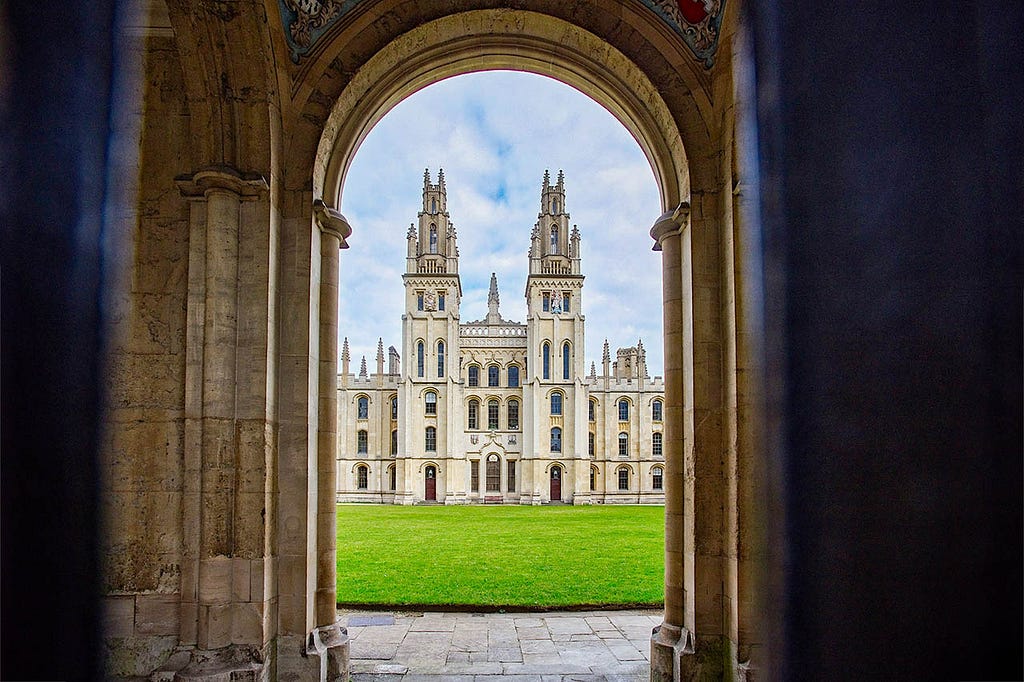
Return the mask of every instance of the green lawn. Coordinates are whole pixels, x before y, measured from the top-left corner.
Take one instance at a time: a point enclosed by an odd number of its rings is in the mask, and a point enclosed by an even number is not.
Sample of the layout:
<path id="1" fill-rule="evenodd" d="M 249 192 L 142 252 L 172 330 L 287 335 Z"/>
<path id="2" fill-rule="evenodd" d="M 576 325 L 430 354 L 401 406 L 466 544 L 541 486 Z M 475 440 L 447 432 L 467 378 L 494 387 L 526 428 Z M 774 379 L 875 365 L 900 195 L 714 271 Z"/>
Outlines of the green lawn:
<path id="1" fill-rule="evenodd" d="M 452 605 L 535 608 L 592 605 L 659 605 L 663 604 L 664 507 L 616 506 L 545 507 L 509 506 L 420 506 L 338 505 L 338 603 L 345 604 L 402 605 Z"/>

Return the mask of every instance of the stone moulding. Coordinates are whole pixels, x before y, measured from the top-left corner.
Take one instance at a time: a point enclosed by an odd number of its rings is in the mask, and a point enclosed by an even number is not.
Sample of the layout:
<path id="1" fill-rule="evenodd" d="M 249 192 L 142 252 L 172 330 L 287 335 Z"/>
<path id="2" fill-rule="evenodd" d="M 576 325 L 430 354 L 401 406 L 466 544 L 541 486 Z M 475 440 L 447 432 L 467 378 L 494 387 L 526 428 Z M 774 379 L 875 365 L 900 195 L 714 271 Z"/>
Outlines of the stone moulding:
<path id="1" fill-rule="evenodd" d="M 680 37 L 694 56 L 709 70 L 714 64 L 726 0 L 638 0 L 651 10 Z M 292 62 L 297 64 L 314 49 L 317 43 L 335 23 L 365 0 L 278 0 L 284 35 Z"/>

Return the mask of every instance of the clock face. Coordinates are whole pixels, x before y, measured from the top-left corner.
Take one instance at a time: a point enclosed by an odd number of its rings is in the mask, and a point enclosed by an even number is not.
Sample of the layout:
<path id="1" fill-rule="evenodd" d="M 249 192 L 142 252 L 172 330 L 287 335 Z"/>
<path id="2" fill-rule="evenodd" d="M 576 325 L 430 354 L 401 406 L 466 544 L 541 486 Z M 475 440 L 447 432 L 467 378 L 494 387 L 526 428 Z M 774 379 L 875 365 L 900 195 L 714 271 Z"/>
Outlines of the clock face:
<path id="1" fill-rule="evenodd" d="M 678 0 L 678 6 L 685 20 L 692 24 L 697 24 L 704 20 L 708 15 L 703 0 Z"/>

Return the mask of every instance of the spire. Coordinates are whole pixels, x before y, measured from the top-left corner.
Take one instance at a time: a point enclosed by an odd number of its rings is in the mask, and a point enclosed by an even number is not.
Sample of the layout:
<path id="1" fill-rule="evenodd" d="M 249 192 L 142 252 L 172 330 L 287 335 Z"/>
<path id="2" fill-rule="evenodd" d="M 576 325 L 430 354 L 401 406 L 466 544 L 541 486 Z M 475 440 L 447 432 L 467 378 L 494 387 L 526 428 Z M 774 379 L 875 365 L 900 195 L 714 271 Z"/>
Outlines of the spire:
<path id="1" fill-rule="evenodd" d="M 558 173 L 557 180 L 557 189 L 560 191 L 564 191 L 564 172 L 560 169 Z"/>
<path id="2" fill-rule="evenodd" d="M 501 322 L 499 310 L 499 297 L 496 273 L 492 272 L 488 297 L 488 305 L 487 324 L 496 324 Z"/>
<path id="3" fill-rule="evenodd" d="M 424 175 L 424 192 L 428 189 L 430 185 L 430 181 L 429 168 L 425 168 Z"/>
<path id="4" fill-rule="evenodd" d="M 350 355 L 349 344 L 347 336 L 344 337 L 341 355 L 341 360 L 344 362 L 348 362 L 350 359 Z"/>
<path id="5" fill-rule="evenodd" d="M 361 378 L 367 378 L 367 367 L 366 358 L 363 354 L 361 361 L 359 376 Z"/>
<path id="6" fill-rule="evenodd" d="M 603 345 L 603 355 L 602 357 L 604 363 L 610 361 L 610 354 L 609 343 L 606 338 Z"/>
<path id="7" fill-rule="evenodd" d="M 592 378 L 596 378 L 596 366 L 594 362 L 592 360 L 590 372 L 590 377 Z"/>
<path id="8" fill-rule="evenodd" d="M 446 191 L 445 190 L 445 181 L 443 168 L 439 169 L 439 177 L 438 175 L 439 182 L 439 186 L 442 192 Z"/>
<path id="9" fill-rule="evenodd" d="M 379 337 L 377 351 L 377 372 L 378 376 L 382 376 L 384 372 L 384 350 L 383 345 L 382 338 Z"/>
<path id="10" fill-rule="evenodd" d="M 489 303 L 492 301 L 498 304 L 499 300 L 498 288 L 497 284 L 496 273 L 492 272 L 491 276 L 490 283 L 488 298 Z"/>

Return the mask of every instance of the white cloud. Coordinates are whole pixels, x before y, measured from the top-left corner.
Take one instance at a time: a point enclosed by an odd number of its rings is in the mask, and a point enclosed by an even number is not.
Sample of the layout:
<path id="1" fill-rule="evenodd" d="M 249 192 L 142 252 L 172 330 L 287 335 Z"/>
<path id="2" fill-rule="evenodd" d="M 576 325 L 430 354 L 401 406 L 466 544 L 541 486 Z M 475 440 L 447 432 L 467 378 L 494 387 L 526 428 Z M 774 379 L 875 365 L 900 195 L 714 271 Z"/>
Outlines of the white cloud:
<path id="1" fill-rule="evenodd" d="M 448 79 L 412 95 L 394 108 L 370 133 L 358 151 L 346 179 L 342 210 L 354 225 L 351 248 L 342 254 L 341 334 L 349 337 L 354 372 L 363 353 L 374 372 L 377 337 L 399 348 L 404 297 L 400 278 L 405 266 L 406 231 L 420 209 L 424 167 L 428 167 L 435 182 L 438 168 L 445 168 L 449 212 L 458 231 L 463 292 L 462 319 L 466 321 L 484 316 L 490 272 L 498 273 L 503 317 L 521 320 L 526 316 L 523 299 L 530 234 L 537 216 L 543 170 L 565 170 L 568 210 L 583 235 L 584 310 L 587 320 L 587 361 L 600 363 L 603 340 L 608 337 L 612 351 L 643 338 L 651 374 L 662 374 L 661 264 L 647 231 L 661 210 L 651 167 L 634 139 L 614 117 L 586 96 L 556 81 L 531 74 L 508 72 L 485 72 Z"/>

